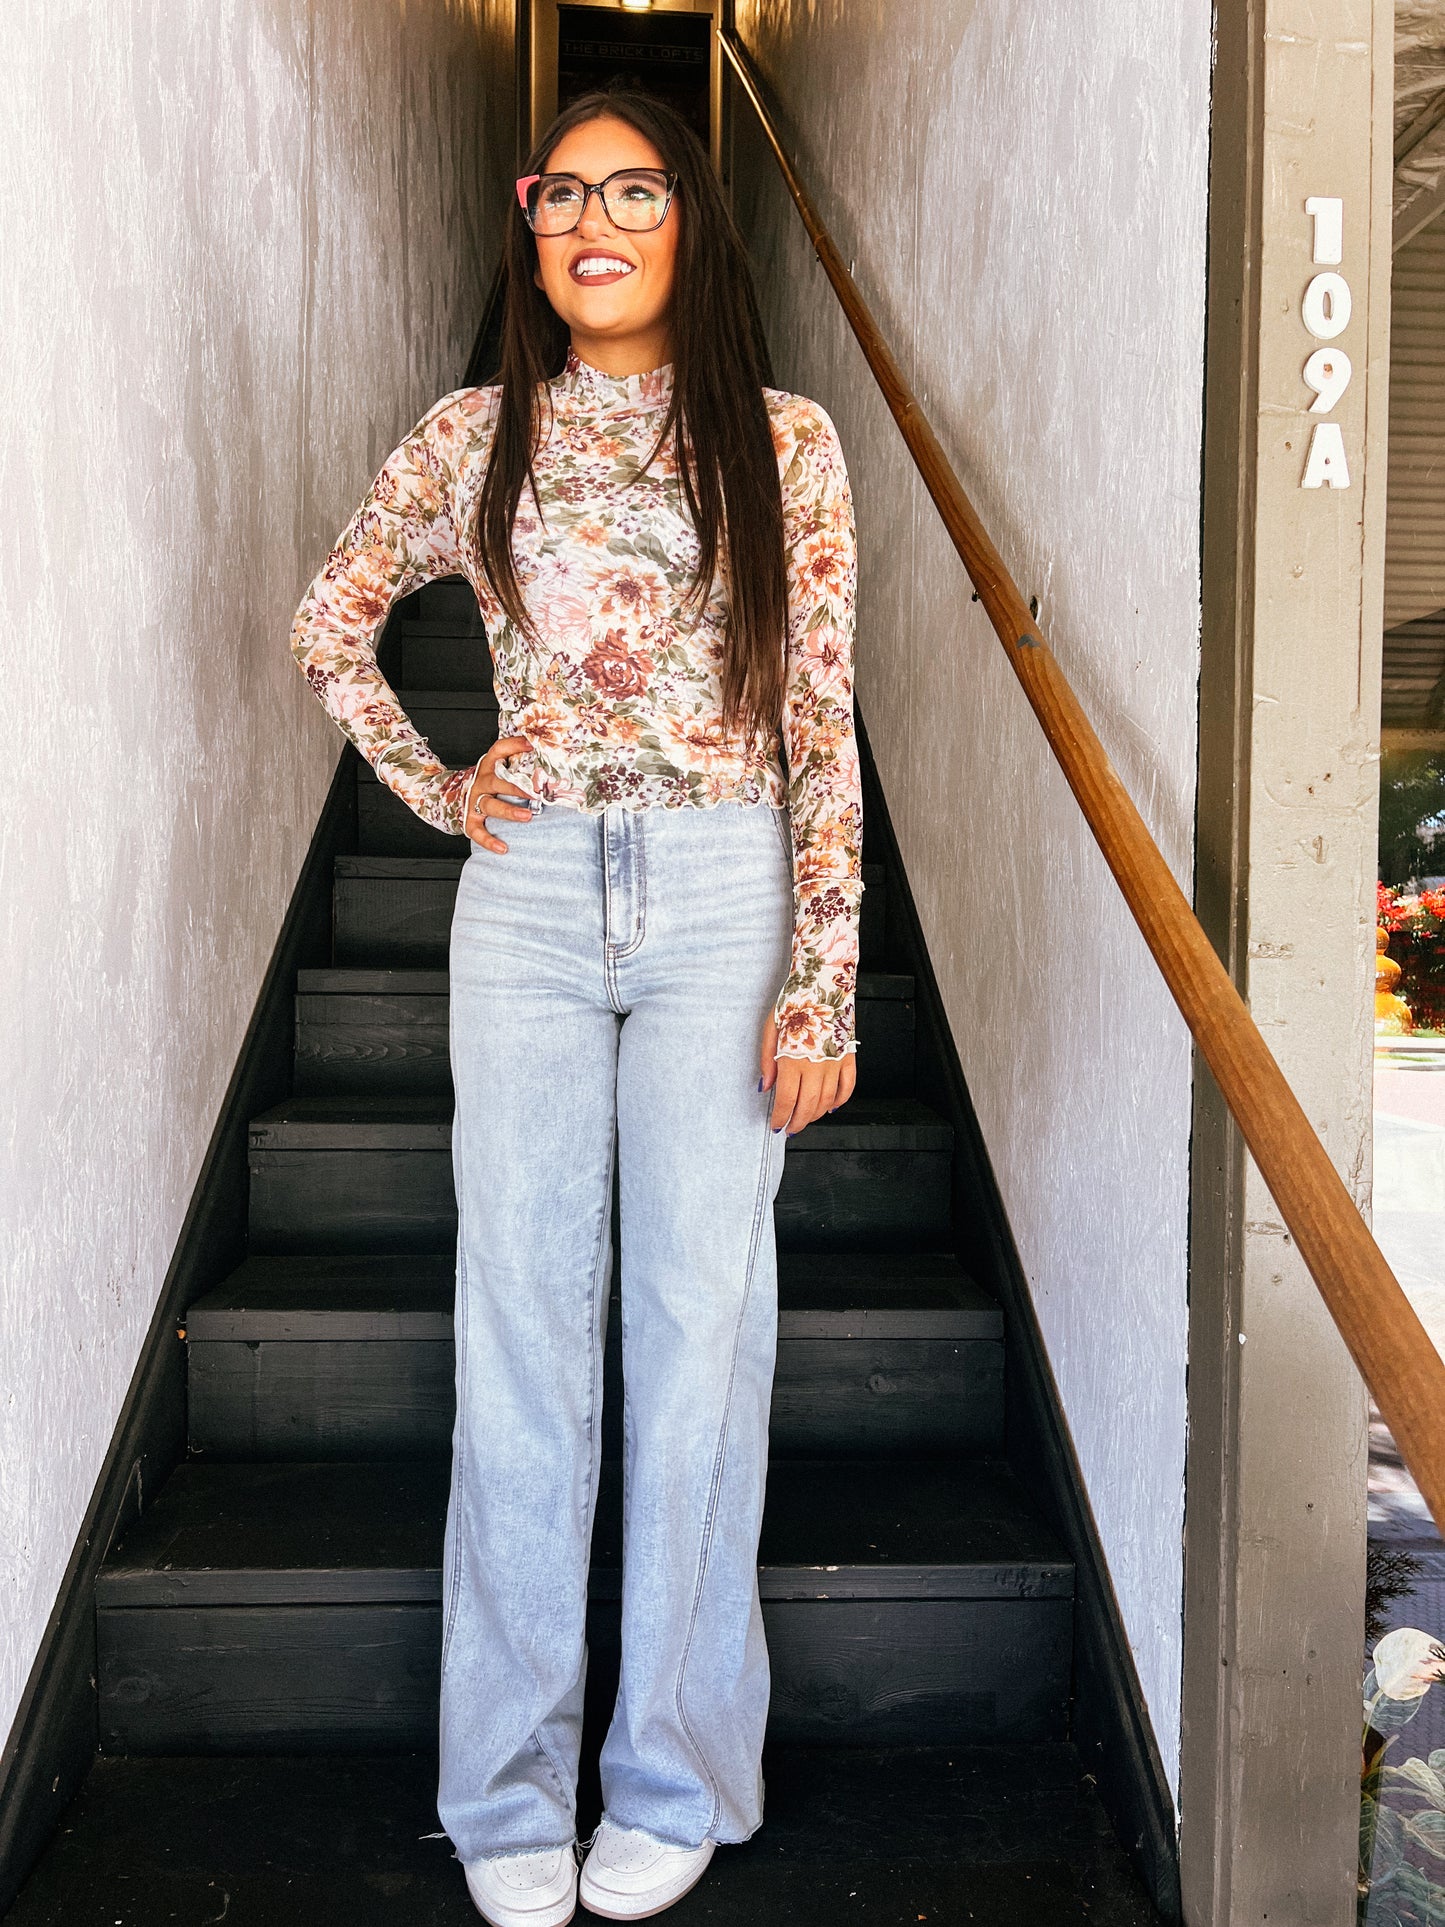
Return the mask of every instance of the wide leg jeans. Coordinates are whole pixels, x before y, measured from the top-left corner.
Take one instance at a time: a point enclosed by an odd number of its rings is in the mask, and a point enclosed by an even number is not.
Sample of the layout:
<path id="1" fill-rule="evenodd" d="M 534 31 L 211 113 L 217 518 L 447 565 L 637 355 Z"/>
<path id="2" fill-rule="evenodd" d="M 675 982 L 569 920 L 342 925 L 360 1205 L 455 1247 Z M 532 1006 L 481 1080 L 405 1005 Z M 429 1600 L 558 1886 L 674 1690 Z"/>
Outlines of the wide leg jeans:
<path id="1" fill-rule="evenodd" d="M 620 1692 L 600 1763 L 608 1815 L 678 1846 L 745 1840 L 761 1822 L 760 1758 L 770 1688 L 756 1573 L 776 1335 L 776 1264 L 772 1214 L 787 1138 L 770 1130 L 771 1096 L 758 1090 L 763 1024 L 788 971 L 793 870 L 786 811 L 729 801 L 706 807 L 609 807 L 601 814 L 534 802 L 531 822 L 492 820 L 507 854 L 473 843 L 459 886 L 450 941 L 450 1045 L 457 1099 L 452 1140 L 457 1201 L 457 1409 L 443 1567 L 440 1817 L 462 1861 L 572 1841 L 584 1687 L 589 1550 L 601 1463 L 602 1360 L 612 1258 L 610 1200 L 615 1158 L 620 1199 L 624 1402 L 622 1663 Z"/>

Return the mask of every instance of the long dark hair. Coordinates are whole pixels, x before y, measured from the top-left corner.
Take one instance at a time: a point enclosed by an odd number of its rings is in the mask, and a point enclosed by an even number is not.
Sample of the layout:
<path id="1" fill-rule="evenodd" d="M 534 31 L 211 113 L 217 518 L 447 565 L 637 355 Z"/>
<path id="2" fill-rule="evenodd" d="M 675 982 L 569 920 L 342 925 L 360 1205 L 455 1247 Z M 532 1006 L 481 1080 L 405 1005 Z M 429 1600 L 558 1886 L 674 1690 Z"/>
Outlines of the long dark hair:
<path id="1" fill-rule="evenodd" d="M 557 117 L 526 163 L 524 173 L 542 173 L 552 152 L 571 129 L 605 116 L 623 121 L 649 140 L 678 180 L 674 202 L 682 216 L 671 320 L 674 355 L 671 399 L 650 460 L 675 436 L 681 485 L 699 542 L 698 566 L 684 605 L 699 613 L 721 568 L 726 585 L 727 615 L 722 673 L 723 731 L 768 732 L 780 719 L 785 678 L 786 584 L 781 488 L 763 388 L 771 385 L 771 370 L 746 253 L 701 142 L 678 113 L 657 98 L 621 88 L 588 93 Z M 474 538 L 479 565 L 504 609 L 519 628 L 529 628 L 511 547 L 514 519 L 524 486 L 536 487 L 532 464 L 544 437 L 544 383 L 563 371 L 569 345 L 568 331 L 535 281 L 536 243 L 514 197 L 505 242 L 499 409 L 491 455 L 477 509 Z"/>

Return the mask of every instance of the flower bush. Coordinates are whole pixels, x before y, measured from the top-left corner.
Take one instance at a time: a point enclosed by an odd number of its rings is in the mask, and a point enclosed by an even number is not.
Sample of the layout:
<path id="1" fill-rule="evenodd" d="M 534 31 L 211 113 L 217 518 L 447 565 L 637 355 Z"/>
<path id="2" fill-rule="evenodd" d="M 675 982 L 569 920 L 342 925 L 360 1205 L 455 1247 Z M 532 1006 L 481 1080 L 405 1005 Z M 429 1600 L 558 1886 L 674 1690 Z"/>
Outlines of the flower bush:
<path id="1" fill-rule="evenodd" d="M 1382 883 L 1377 886 L 1377 921 L 1390 932 L 1389 954 L 1402 968 L 1402 977 L 1398 988 L 1411 1010 L 1417 1030 L 1445 1031 L 1445 889 L 1423 890 L 1413 896 Z"/>
<path id="2" fill-rule="evenodd" d="M 1402 1627 L 1377 1642 L 1364 1688 L 1364 1702 L 1358 1927 L 1438 1927 L 1445 1917 L 1445 1751 L 1433 1750 L 1426 1757 L 1390 1758 L 1403 1730 L 1413 1720 L 1433 1687 L 1445 1677 L 1445 1643 L 1419 1628 Z"/>

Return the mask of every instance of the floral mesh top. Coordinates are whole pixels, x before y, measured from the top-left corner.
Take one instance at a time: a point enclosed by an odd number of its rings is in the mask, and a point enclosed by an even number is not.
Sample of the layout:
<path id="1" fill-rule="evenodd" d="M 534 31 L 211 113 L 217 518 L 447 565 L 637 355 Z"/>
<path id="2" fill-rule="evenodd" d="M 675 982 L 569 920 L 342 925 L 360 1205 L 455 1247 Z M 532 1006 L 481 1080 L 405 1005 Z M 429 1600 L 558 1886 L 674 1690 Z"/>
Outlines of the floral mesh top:
<path id="1" fill-rule="evenodd" d="M 493 655 L 500 735 L 523 735 L 531 746 L 497 765 L 533 795 L 578 808 L 709 805 L 728 798 L 790 809 L 796 919 L 789 972 L 775 1004 L 779 1055 L 828 1060 L 853 1050 L 861 870 L 861 785 L 851 699 L 855 556 L 850 492 L 839 442 L 829 417 L 809 399 L 765 390 L 782 480 L 788 575 L 787 685 L 781 727 L 768 741 L 722 737 L 720 674 L 726 591 L 716 584 L 699 616 L 683 608 L 698 549 L 670 448 L 642 474 L 671 391 L 671 367 L 619 379 L 571 357 L 551 386 L 552 423 L 535 462 L 538 502 L 524 489 L 513 530 L 519 582 L 536 634 L 525 636 L 507 618 L 474 560 L 470 531 L 489 453 L 497 389 L 465 388 L 442 398 L 392 454 L 298 607 L 290 647 L 319 699 L 387 785 L 430 825 L 460 835 L 476 766 L 447 768 L 410 721 L 377 666 L 374 640 L 394 600 L 437 576 L 466 574 L 477 594 Z"/>

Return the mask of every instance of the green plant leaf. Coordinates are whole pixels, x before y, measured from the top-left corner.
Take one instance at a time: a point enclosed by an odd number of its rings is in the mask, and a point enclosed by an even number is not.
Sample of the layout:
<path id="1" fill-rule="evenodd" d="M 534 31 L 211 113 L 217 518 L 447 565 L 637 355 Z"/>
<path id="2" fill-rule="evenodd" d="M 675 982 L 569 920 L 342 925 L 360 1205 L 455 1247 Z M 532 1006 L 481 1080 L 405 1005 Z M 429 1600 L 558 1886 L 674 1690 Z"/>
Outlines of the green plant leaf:
<path id="1" fill-rule="evenodd" d="M 1375 1816 L 1375 1832 L 1372 1846 L 1371 1871 L 1376 1886 L 1401 1866 L 1403 1858 L 1404 1846 L 1403 1828 L 1400 1816 L 1387 1807 L 1378 1806 Z"/>
<path id="2" fill-rule="evenodd" d="M 1436 1859 L 1445 1861 L 1445 1812 L 1426 1811 L 1403 1820 L 1403 1831 L 1408 1839 L 1422 1847 Z"/>
<path id="3" fill-rule="evenodd" d="M 1445 1815 L 1445 1781 L 1431 1765 L 1421 1758 L 1411 1757 L 1398 1764 L 1384 1768 L 1384 1782 L 1386 1786 L 1405 1785 L 1424 1795 L 1441 1813 Z"/>

